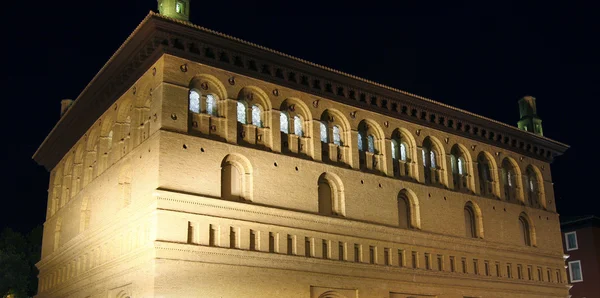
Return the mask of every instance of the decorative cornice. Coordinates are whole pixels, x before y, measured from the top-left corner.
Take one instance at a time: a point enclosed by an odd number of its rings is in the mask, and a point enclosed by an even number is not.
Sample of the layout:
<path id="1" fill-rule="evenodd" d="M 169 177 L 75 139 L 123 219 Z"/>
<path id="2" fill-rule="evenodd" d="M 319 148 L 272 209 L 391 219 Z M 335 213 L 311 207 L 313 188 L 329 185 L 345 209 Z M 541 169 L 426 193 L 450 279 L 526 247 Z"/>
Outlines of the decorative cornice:
<path id="1" fill-rule="evenodd" d="M 393 117 L 500 147 L 525 155 L 550 162 L 568 149 L 567 145 L 467 111 L 307 61 L 205 28 L 150 12 L 148 15 L 90 83 L 59 122 L 34 155 L 35 160 L 50 170 L 103 112 L 163 53 L 169 54 L 266 81 Z M 75 117 L 85 112 L 87 117 Z M 61 143 L 56 144 L 60 135 Z"/>

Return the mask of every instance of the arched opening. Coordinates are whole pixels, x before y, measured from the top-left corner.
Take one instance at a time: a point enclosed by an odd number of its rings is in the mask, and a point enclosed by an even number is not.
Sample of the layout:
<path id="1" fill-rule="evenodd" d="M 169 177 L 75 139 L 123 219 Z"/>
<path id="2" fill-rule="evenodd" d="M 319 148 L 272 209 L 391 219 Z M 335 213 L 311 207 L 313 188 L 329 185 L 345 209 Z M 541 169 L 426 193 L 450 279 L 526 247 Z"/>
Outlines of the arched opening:
<path id="1" fill-rule="evenodd" d="M 483 238 L 483 221 L 481 212 L 477 205 L 470 201 L 465 204 L 464 209 L 465 236 L 469 238 Z"/>
<path id="2" fill-rule="evenodd" d="M 515 166 L 513 164 L 508 158 L 504 158 L 502 162 L 501 174 L 502 176 L 502 181 L 504 192 L 504 196 L 507 201 L 517 201 L 517 184 L 518 178 L 515 170 Z"/>
<path id="3" fill-rule="evenodd" d="M 540 178 L 534 169 L 531 165 L 526 168 L 526 201 L 528 206 L 532 206 L 539 207 L 543 205 L 541 201 Z"/>
<path id="4" fill-rule="evenodd" d="M 467 157 L 465 153 L 458 145 L 454 145 L 451 150 L 450 158 L 451 160 L 451 169 L 453 177 L 454 189 L 456 190 L 465 191 L 469 190 L 468 172 Z"/>
<path id="5" fill-rule="evenodd" d="M 465 230 L 466 237 L 472 238 L 476 238 L 476 226 L 475 215 L 473 210 L 472 207 L 468 205 L 464 207 Z"/>
<path id="6" fill-rule="evenodd" d="M 528 246 L 532 246 L 531 235 L 529 220 L 523 214 L 519 216 L 519 228 L 520 234 L 521 244 Z"/>
<path id="7" fill-rule="evenodd" d="M 320 118 L 321 151 L 323 161 L 336 163 L 339 162 L 347 163 L 347 154 L 348 149 L 346 145 L 347 133 L 349 129 L 349 125 L 343 115 L 337 111 L 328 109 L 324 111 Z"/>
<path id="8" fill-rule="evenodd" d="M 308 108 L 299 100 L 292 98 L 288 98 L 281 105 L 280 127 L 281 133 L 282 152 L 305 154 L 313 151 L 308 148 L 312 146 L 312 142 L 308 137 L 310 136 L 308 127 L 309 123 L 305 122 L 306 119 L 310 119 Z"/>
<path id="9" fill-rule="evenodd" d="M 269 97 L 261 89 L 254 87 L 245 87 L 238 93 L 237 115 L 238 143 L 242 143 L 270 148 L 272 144 L 270 134 L 272 133 L 269 127 L 271 127 L 271 115 L 268 113 L 271 109 Z"/>
<path id="10" fill-rule="evenodd" d="M 416 177 L 415 169 L 413 166 L 414 163 L 413 158 L 413 151 L 415 150 L 414 141 L 407 132 L 403 131 L 400 129 L 395 129 L 391 136 L 391 152 L 392 156 L 393 172 L 395 177 Z"/>
<path id="11" fill-rule="evenodd" d="M 225 200 L 236 201 L 252 201 L 252 169 L 248 160 L 239 155 L 232 154 L 225 157 L 221 165 L 221 198 Z"/>
<path id="12" fill-rule="evenodd" d="M 336 176 L 330 173 L 323 173 L 319 178 L 317 182 L 318 190 L 318 210 L 319 214 L 331 216 L 345 216 L 345 208 L 343 187 L 340 179 Z"/>
<path id="13" fill-rule="evenodd" d="M 426 184 L 442 184 L 441 175 L 442 163 L 437 160 L 441 157 L 439 147 L 435 146 L 430 137 L 426 137 L 423 142 L 422 149 L 422 159 L 424 171 L 424 178 Z"/>
<path id="14" fill-rule="evenodd" d="M 201 96 L 199 91 L 195 89 L 191 89 L 189 92 L 188 101 L 189 99 L 189 110 L 193 113 L 200 113 L 201 100 Z"/>
<path id="15" fill-rule="evenodd" d="M 380 170 L 382 163 L 380 159 L 382 159 L 380 144 L 383 135 L 373 123 L 369 123 L 365 120 L 362 120 L 358 126 L 358 139 L 357 143 L 359 158 L 359 164 L 361 169 L 365 170 Z"/>
<path id="16" fill-rule="evenodd" d="M 410 205 L 407 197 L 402 193 L 400 193 L 397 198 L 398 212 L 399 227 L 402 228 L 407 229 L 411 227 L 411 214 Z"/>
<path id="17" fill-rule="evenodd" d="M 480 186 L 480 194 L 484 196 L 494 196 L 494 182 L 492 174 L 492 166 L 490 160 L 484 152 L 480 152 L 477 158 L 478 163 L 477 168 L 478 166 L 478 174 Z"/>

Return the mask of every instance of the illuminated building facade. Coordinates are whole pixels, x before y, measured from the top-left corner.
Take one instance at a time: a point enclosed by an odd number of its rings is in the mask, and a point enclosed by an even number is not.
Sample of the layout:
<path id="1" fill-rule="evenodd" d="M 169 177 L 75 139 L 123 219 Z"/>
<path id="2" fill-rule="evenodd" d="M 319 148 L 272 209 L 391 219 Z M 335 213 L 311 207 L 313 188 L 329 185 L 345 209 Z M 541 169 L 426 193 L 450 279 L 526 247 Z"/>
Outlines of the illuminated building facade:
<path id="1" fill-rule="evenodd" d="M 568 147 L 534 132 L 526 131 L 421 97 L 314 64 L 188 23 L 189 1 L 165 1 L 159 6 L 164 15 L 150 13 L 72 104 L 64 101 L 61 119 L 33 157 L 51 173 L 37 297 L 316 297 L 566 297 L 568 292 L 559 224 L 550 172 L 550 162 Z M 521 102 L 535 103 L 534 97 Z"/>

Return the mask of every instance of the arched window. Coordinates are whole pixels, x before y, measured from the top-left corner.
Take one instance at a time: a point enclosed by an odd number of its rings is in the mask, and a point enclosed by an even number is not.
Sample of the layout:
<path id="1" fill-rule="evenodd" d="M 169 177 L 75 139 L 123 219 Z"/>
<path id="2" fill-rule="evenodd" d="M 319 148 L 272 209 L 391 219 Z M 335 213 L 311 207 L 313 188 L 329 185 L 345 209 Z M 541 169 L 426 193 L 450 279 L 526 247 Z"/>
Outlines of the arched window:
<path id="1" fill-rule="evenodd" d="M 485 196 L 491 196 L 494 194 L 493 187 L 493 178 L 491 174 L 491 167 L 490 162 L 488 158 L 482 151 L 478 156 L 478 174 L 480 181 L 480 193 Z"/>
<path id="2" fill-rule="evenodd" d="M 341 140 L 340 127 L 336 125 L 334 125 L 332 130 L 333 132 L 333 141 L 335 145 L 340 146 L 341 146 Z"/>
<path id="3" fill-rule="evenodd" d="M 404 228 L 406 229 L 411 227 L 411 213 L 409 201 L 407 197 L 404 194 L 400 193 L 397 199 L 398 211 L 399 226 L 400 228 Z"/>
<path id="4" fill-rule="evenodd" d="M 515 170 L 513 165 L 508 158 L 505 158 L 502 163 L 501 173 L 505 199 L 509 201 L 516 200 L 517 198 L 517 189 L 516 191 L 517 185 L 516 186 L 517 178 Z"/>
<path id="5" fill-rule="evenodd" d="M 319 178 L 317 182 L 318 188 L 318 210 L 319 214 L 325 215 L 344 216 L 345 214 L 344 198 L 343 187 L 340 179 L 335 175 L 328 173 L 323 173 Z"/>
<path id="6" fill-rule="evenodd" d="M 328 136 L 327 127 L 325 123 L 321 122 L 320 123 L 320 136 L 321 142 L 325 143 L 326 145 L 328 142 Z"/>
<path id="7" fill-rule="evenodd" d="M 285 134 L 288 134 L 289 132 L 289 119 L 288 115 L 284 112 L 281 112 L 280 115 L 280 131 Z"/>
<path id="8" fill-rule="evenodd" d="M 225 157 L 221 165 L 221 198 L 226 200 L 239 201 L 251 201 L 252 197 L 252 169 L 249 161 L 240 155 L 232 154 Z"/>
<path id="9" fill-rule="evenodd" d="M 392 158 L 394 161 L 399 160 L 400 154 L 399 155 L 400 150 L 398 142 L 394 139 L 392 139 L 391 142 L 391 152 Z"/>
<path id="10" fill-rule="evenodd" d="M 426 137 L 423 142 L 422 149 L 422 158 L 424 169 L 424 173 L 425 183 L 431 184 L 432 183 L 441 183 L 439 170 L 437 169 L 438 165 L 437 161 L 438 157 L 436 150 L 430 138 Z"/>
<path id="11" fill-rule="evenodd" d="M 237 122 L 242 123 L 240 124 L 245 124 L 247 123 L 246 106 L 243 102 L 239 101 L 237 103 Z"/>
<path id="12" fill-rule="evenodd" d="M 468 205 L 467 204 L 464 208 L 465 229 L 465 233 L 466 237 L 472 238 L 476 238 L 477 237 L 476 230 L 476 222 L 475 215 L 474 211 L 472 207 Z"/>
<path id="13" fill-rule="evenodd" d="M 294 116 L 294 134 L 298 136 L 298 137 L 302 137 L 303 135 L 303 124 L 302 120 L 298 115 Z"/>
<path id="14" fill-rule="evenodd" d="M 535 171 L 531 166 L 528 166 L 526 170 L 527 188 L 526 193 L 527 191 L 527 202 L 529 206 L 539 205 L 540 201 L 540 196 L 539 183 L 538 176 Z"/>
<path id="15" fill-rule="evenodd" d="M 194 113 L 200 113 L 200 93 L 197 91 L 192 89 L 189 93 L 189 110 Z"/>
<path id="16" fill-rule="evenodd" d="M 521 244 L 528 246 L 531 246 L 531 238 L 530 227 L 529 222 L 525 216 L 521 215 L 519 218 L 519 226 L 520 234 Z"/>
<path id="17" fill-rule="evenodd" d="M 208 94 L 207 96 L 206 94 L 206 99 L 207 113 L 212 116 L 216 116 L 217 114 L 217 104 L 214 95 Z"/>
<path id="18" fill-rule="evenodd" d="M 363 142 L 364 137 L 364 133 L 360 131 L 358 133 L 358 150 L 360 151 L 364 151 L 364 144 L 363 146 L 364 140 Z"/>
<path id="19" fill-rule="evenodd" d="M 451 168 L 453 176 L 454 184 L 454 188 L 458 190 L 467 190 L 469 185 L 468 180 L 467 169 L 465 159 L 465 154 L 458 145 L 454 145 L 451 150 L 451 156 L 450 154 L 451 162 Z"/>
<path id="20" fill-rule="evenodd" d="M 318 186 L 318 197 L 319 213 L 325 215 L 333 215 L 333 199 L 331 187 L 326 179 L 324 179 L 319 181 Z"/>
<path id="21" fill-rule="evenodd" d="M 375 140 L 373 135 L 368 135 L 367 140 L 367 145 L 368 152 L 373 153 L 375 153 Z"/>
<path id="22" fill-rule="evenodd" d="M 257 105 L 253 105 L 252 108 L 252 115 L 251 113 L 252 119 L 252 124 L 256 126 L 257 127 L 262 127 L 261 112 L 262 114 L 261 108 Z"/>
<path id="23" fill-rule="evenodd" d="M 400 160 L 405 161 L 407 161 L 407 147 L 405 143 L 401 143 L 400 146 Z"/>

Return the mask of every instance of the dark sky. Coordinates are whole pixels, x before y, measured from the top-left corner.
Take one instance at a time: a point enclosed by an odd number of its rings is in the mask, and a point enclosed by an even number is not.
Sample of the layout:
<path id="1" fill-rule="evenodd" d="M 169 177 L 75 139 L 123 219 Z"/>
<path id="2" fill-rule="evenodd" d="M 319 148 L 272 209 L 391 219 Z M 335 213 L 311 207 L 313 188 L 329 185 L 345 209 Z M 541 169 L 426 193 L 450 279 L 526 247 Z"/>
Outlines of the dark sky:
<path id="1" fill-rule="evenodd" d="M 420 95 L 513 125 L 519 120 L 517 100 L 524 95 L 535 95 L 546 136 L 571 145 L 570 149 L 551 165 L 560 216 L 591 214 L 600 215 L 599 198 L 593 190 L 598 177 L 595 161 L 599 155 L 591 146 L 597 139 L 596 102 L 599 98 L 600 64 L 600 24 L 597 4 L 564 4 L 569 6 L 522 7 L 508 4 L 486 7 L 426 7 L 422 8 L 376 7 L 369 2 L 332 4 L 293 2 L 276 6 L 250 6 L 233 1 L 192 1 L 192 22 L 317 63 Z M 48 173 L 30 158 L 59 118 L 60 99 L 75 98 L 150 10 L 157 6 L 155 0 L 121 1 L 47 1 L 43 3 L 12 1 L 10 5 L 28 6 L 4 8 L 2 91 L 4 110 L 2 151 L 4 202 L 0 219 L 0 228 L 7 226 L 25 232 L 44 221 L 47 199 Z"/>

